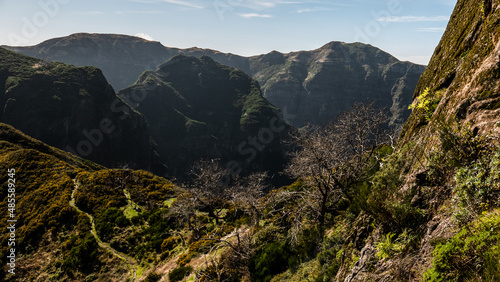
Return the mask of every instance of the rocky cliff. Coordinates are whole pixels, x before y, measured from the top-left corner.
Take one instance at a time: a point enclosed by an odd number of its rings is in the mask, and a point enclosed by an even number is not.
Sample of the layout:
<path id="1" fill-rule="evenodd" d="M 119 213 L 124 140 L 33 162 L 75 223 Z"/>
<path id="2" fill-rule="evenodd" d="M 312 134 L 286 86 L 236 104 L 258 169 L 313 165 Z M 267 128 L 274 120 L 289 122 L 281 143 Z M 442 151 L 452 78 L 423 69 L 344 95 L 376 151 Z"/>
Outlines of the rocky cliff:
<path id="1" fill-rule="evenodd" d="M 151 133 L 157 144 L 164 163 L 169 167 L 169 171 L 175 175 L 186 170 L 189 165 L 198 160 L 220 158 L 235 172 L 251 167 L 258 170 L 279 171 L 284 162 L 284 152 L 280 143 L 287 135 L 290 129 L 284 122 L 278 109 L 273 106 L 263 97 L 258 83 L 242 71 L 216 63 L 211 57 L 204 56 L 198 59 L 190 56 L 178 55 L 162 65 L 155 71 L 145 72 L 134 85 L 118 92 L 120 97 L 145 116 L 150 126 Z"/>
<path id="2" fill-rule="evenodd" d="M 408 62 L 401 62 L 392 56 L 375 47 L 359 43 L 348 44 L 339 42 L 331 42 L 316 50 L 295 52 L 284 54 L 274 51 L 270 53 L 251 57 L 244 57 L 233 54 L 223 53 L 213 50 L 196 48 L 182 49 L 164 47 L 158 42 L 153 42 L 131 36 L 102 34 L 75 34 L 67 37 L 52 39 L 35 46 L 27 47 L 7 47 L 11 50 L 46 60 L 63 62 L 80 66 L 91 65 L 101 68 L 112 85 L 118 90 L 132 84 L 142 72 L 155 69 L 159 65 L 177 54 L 197 56 L 208 56 L 220 63 L 240 69 L 250 75 L 260 83 L 265 98 L 283 111 L 285 119 L 294 126 L 301 127 L 307 123 L 316 124 L 324 124 L 342 112 L 348 109 L 353 101 L 368 100 L 375 101 L 378 106 L 386 108 L 391 117 L 391 123 L 402 124 L 410 114 L 406 107 L 411 103 L 411 96 L 424 66 L 418 65 Z"/>
<path id="3" fill-rule="evenodd" d="M 270 102 L 283 110 L 288 121 L 299 128 L 307 123 L 318 124 L 325 124 L 349 108 L 354 102 L 365 101 L 374 101 L 377 106 L 387 109 L 391 117 L 391 124 L 402 124 L 409 115 L 408 106 L 411 102 L 411 96 L 420 75 L 425 67 L 408 62 L 401 62 L 389 54 L 379 49 L 369 45 L 358 43 L 349 44 L 338 42 L 331 42 L 316 50 L 296 52 L 285 54 L 274 52 L 264 55 L 250 58 L 252 74 L 262 86 L 265 96 Z"/>
<path id="4" fill-rule="evenodd" d="M 370 215 L 359 215 L 355 224 L 352 242 L 364 237 L 365 243 L 356 248 L 354 252 L 359 259 L 355 264 L 341 266 L 335 281 L 498 281 L 500 267 L 497 246 L 500 224 L 498 195 L 500 184 L 498 160 L 499 156 L 500 66 L 500 0 L 459 0 L 451 17 L 446 30 L 416 88 L 412 113 L 403 128 L 398 148 L 388 162 L 384 162 L 383 188 L 391 192 L 382 194 L 389 200 L 382 201 L 373 196 L 368 202 L 379 202 L 379 207 L 369 210 Z M 370 217 L 383 224 L 377 228 L 371 229 L 368 224 Z M 415 220 L 416 216 L 421 218 L 412 224 L 400 222 L 401 216 Z M 405 250 L 413 240 L 411 251 Z M 397 209 L 391 212 L 391 205 Z"/>
<path id="5" fill-rule="evenodd" d="M 156 165 L 153 145 L 145 119 L 117 97 L 113 89 L 107 82 L 101 71 L 94 67 L 76 67 L 60 63 L 50 63 L 22 55 L 0 48 L 0 85 L 4 85 L 0 90 L 0 121 L 9 124 L 26 133 L 51 145 L 71 152 L 79 156 L 110 166 L 126 165 L 150 169 Z"/>
<path id="6" fill-rule="evenodd" d="M 437 105 L 432 109 L 432 113 L 422 113 L 422 111 L 414 111 L 406 124 L 402 139 L 406 142 L 415 138 L 420 138 L 436 128 L 438 118 L 444 118 L 448 122 L 456 121 L 463 124 L 467 123 L 472 127 L 474 132 L 486 133 L 491 131 L 498 132 L 497 120 L 500 103 L 499 89 L 500 69 L 500 47 L 499 40 L 500 32 L 499 25 L 500 19 L 497 1 L 487 0 L 483 1 L 459 1 L 451 18 L 448 27 L 435 51 L 428 66 L 419 82 L 414 95 L 415 100 L 427 89 Z M 421 117 L 425 114 L 429 114 L 428 120 Z"/>

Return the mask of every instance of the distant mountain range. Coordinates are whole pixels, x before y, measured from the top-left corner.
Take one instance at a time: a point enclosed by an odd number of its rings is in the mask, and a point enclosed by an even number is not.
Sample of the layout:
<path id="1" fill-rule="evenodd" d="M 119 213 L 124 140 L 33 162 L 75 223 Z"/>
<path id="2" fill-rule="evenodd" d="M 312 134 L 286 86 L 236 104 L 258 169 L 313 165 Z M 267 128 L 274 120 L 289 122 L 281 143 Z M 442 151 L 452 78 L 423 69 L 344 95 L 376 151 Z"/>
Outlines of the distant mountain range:
<path id="1" fill-rule="evenodd" d="M 62 63 L 48 62 L 16 53 L 0 48 L 0 84 L 6 86 L 0 94 L 0 122 L 7 123 L 27 134 L 48 144 L 109 167 L 128 167 L 146 169 L 162 175 L 166 172 L 171 176 L 182 177 L 192 164 L 197 160 L 220 158 L 235 173 L 245 170 L 279 172 L 282 168 L 286 155 L 281 144 L 291 128 L 283 121 L 280 111 L 263 98 L 258 82 L 239 70 L 219 64 L 208 57 L 197 58 L 180 55 L 161 65 L 156 72 L 145 72 L 134 85 L 119 92 L 118 97 L 99 69 L 92 67 L 76 67 Z"/>
<path id="2" fill-rule="evenodd" d="M 407 108 L 411 102 L 412 94 L 425 67 L 408 62 L 402 62 L 384 51 L 369 45 L 358 43 L 331 42 L 316 50 L 295 52 L 285 54 L 274 51 L 267 54 L 249 57 L 240 56 L 208 49 L 193 48 L 183 49 L 165 47 L 161 43 L 130 36 L 109 34 L 80 34 L 52 39 L 31 47 L 4 47 L 10 50 L 49 61 L 58 61 L 79 66 L 89 65 L 99 67 L 113 87 L 118 91 L 134 83 L 144 71 L 153 70 L 169 59 L 180 54 L 198 57 L 207 56 L 219 63 L 237 68 L 247 73 L 260 83 L 265 98 L 283 111 L 285 120 L 296 127 L 301 127 L 308 123 L 315 124 L 324 124 L 348 108 L 353 102 L 365 100 L 375 101 L 378 106 L 386 108 L 391 117 L 391 124 L 402 124 L 410 113 Z"/>

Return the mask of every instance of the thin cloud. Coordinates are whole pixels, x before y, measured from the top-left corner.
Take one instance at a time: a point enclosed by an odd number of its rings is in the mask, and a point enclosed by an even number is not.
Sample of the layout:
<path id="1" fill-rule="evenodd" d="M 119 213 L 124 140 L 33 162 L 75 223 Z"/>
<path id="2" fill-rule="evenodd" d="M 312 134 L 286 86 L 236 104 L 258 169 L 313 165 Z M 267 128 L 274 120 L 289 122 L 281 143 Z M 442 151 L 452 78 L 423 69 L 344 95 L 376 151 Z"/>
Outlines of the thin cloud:
<path id="1" fill-rule="evenodd" d="M 236 6 L 244 7 L 256 10 L 260 10 L 274 8 L 279 5 L 300 4 L 304 2 L 302 1 L 293 1 L 273 0 L 264 1 L 260 0 L 247 0 L 237 4 Z"/>
<path id="2" fill-rule="evenodd" d="M 423 16 L 393 16 L 389 17 L 382 17 L 377 19 L 377 21 L 386 22 L 395 22 L 399 23 L 408 22 L 435 22 L 448 21 L 450 17 L 442 16 L 431 17 Z"/>
<path id="3" fill-rule="evenodd" d="M 173 0 L 162 0 L 165 2 L 171 4 L 173 4 L 187 7 L 199 9 L 203 9 L 204 7 L 200 5 L 195 4 L 187 1 Z"/>
<path id="4" fill-rule="evenodd" d="M 138 33 L 133 36 L 139 37 L 150 41 L 155 41 L 154 38 L 149 35 L 145 33 Z"/>
<path id="5" fill-rule="evenodd" d="M 445 31 L 445 28 L 439 27 L 432 27 L 430 28 L 417 28 L 416 30 L 419 32 L 427 32 L 440 33 Z"/>
<path id="6" fill-rule="evenodd" d="M 317 8 L 312 8 L 300 9 L 295 12 L 300 14 L 303 13 L 315 12 L 326 11 L 330 11 L 334 9 L 323 7 L 315 7 Z"/>
<path id="7" fill-rule="evenodd" d="M 121 15 L 138 14 L 160 14 L 163 12 L 159 11 L 118 11 L 114 13 Z"/>
<path id="8" fill-rule="evenodd" d="M 274 16 L 267 14 L 250 13 L 246 13 L 244 14 L 237 14 L 241 17 L 249 19 L 252 18 L 271 18 Z"/>

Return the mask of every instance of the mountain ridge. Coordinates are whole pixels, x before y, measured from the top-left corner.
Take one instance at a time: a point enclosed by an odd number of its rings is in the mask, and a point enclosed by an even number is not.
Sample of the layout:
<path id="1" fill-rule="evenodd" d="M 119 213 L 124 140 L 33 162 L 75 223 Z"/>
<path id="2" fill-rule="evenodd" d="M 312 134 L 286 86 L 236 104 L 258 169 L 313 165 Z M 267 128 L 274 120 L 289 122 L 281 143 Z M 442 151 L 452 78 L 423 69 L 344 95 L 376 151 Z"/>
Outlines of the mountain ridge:
<path id="1" fill-rule="evenodd" d="M 88 158 L 104 165 L 115 166 L 128 164 L 133 167 L 137 167 L 153 169 L 158 166 L 155 160 L 154 145 L 150 139 L 144 118 L 118 98 L 100 70 L 94 67 L 76 67 L 61 63 L 48 63 L 0 48 L 0 83 L 6 86 L 0 93 L 0 122 L 8 123 L 29 135 L 53 146 L 70 151 L 80 156 Z M 130 156 L 124 156 L 120 151 L 129 148 Z"/>
<path id="2" fill-rule="evenodd" d="M 402 124 L 409 114 L 407 107 L 411 102 L 411 96 L 424 67 L 408 62 L 401 62 L 389 54 L 373 46 L 361 43 L 347 43 L 332 41 L 314 50 L 283 53 L 276 51 L 265 54 L 247 57 L 196 47 L 184 49 L 166 47 L 159 43 L 131 36 L 104 34 L 88 34 L 80 33 L 43 42 L 32 47 L 6 47 L 12 50 L 43 59 L 57 60 L 76 65 L 92 65 L 101 68 L 117 91 L 133 84 L 143 71 L 153 71 L 164 62 L 176 55 L 182 54 L 200 57 L 206 55 L 220 63 L 240 69 L 260 82 L 264 96 L 274 105 L 281 109 L 288 123 L 300 128 L 308 123 L 322 125 L 333 119 L 340 113 L 348 109 L 353 100 L 344 98 L 354 95 L 356 100 L 371 100 L 381 107 L 387 108 L 387 112 L 391 117 L 391 124 Z"/>
<path id="3" fill-rule="evenodd" d="M 134 95 L 143 97 L 137 101 L 133 101 L 135 108 L 145 116 L 150 126 L 152 135 L 158 145 L 160 154 L 171 169 L 182 171 L 181 167 L 187 167 L 199 159 L 217 159 L 237 165 L 239 171 L 251 165 L 276 173 L 279 169 L 273 165 L 279 166 L 284 163 L 284 152 L 281 148 L 280 142 L 285 139 L 290 128 L 282 119 L 279 110 L 270 104 L 263 96 L 257 82 L 240 70 L 219 64 L 206 55 L 199 58 L 183 55 L 177 55 L 162 65 L 155 71 L 149 71 L 142 74 L 135 84 L 118 92 L 118 96 L 127 101 L 133 100 Z M 248 140 L 257 137 L 259 141 L 251 147 L 247 144 Z M 275 160 L 266 165 L 263 156 Z"/>

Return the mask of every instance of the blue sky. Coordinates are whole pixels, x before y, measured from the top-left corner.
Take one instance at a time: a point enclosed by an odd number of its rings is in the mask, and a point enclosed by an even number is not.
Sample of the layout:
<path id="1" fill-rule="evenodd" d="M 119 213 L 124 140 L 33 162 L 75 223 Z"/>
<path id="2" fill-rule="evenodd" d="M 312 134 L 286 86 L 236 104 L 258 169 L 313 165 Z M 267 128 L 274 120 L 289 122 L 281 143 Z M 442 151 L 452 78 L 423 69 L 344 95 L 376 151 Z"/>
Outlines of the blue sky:
<path id="1" fill-rule="evenodd" d="M 266 53 L 274 50 L 285 52 L 316 49 L 331 41 L 354 42 L 358 41 L 376 46 L 400 59 L 426 64 L 440 40 L 457 0 L 250 0 L 54 0 L 0 0 L 0 45 L 33 45 L 54 37 L 59 37 L 79 32 L 102 33 L 114 33 L 136 35 L 158 41 L 169 47 L 187 48 L 192 47 L 208 48 L 247 56 Z"/>

